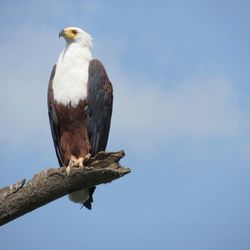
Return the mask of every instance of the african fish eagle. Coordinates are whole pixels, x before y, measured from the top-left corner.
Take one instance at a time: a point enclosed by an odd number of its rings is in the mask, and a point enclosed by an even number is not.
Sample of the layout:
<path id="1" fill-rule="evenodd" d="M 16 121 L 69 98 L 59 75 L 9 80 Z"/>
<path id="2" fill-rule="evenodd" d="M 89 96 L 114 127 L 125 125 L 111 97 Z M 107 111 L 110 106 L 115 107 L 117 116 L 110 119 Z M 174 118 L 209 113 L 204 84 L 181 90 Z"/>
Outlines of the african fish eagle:
<path id="1" fill-rule="evenodd" d="M 50 78 L 48 90 L 48 107 L 49 119 L 56 155 L 60 166 L 83 166 L 84 160 L 100 151 L 105 151 L 109 134 L 112 111 L 113 97 L 112 85 L 107 75 L 105 68 L 99 60 L 93 58 L 91 53 L 92 41 L 92 36 L 80 28 L 74 27 L 69 27 L 60 31 L 59 37 L 64 37 L 66 41 L 66 46 L 61 53 L 56 64 L 53 68 Z M 68 194 L 71 201 L 83 204 L 86 208 L 91 209 L 92 197 L 95 187 L 87 188 Z"/>

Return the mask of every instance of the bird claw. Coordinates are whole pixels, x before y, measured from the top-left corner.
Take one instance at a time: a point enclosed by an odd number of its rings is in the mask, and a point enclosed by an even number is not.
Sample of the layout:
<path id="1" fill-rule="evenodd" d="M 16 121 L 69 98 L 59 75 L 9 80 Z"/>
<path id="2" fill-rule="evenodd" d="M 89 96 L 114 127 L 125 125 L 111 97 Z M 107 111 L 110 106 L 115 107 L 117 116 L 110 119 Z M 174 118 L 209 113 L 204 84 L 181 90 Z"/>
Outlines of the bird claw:
<path id="1" fill-rule="evenodd" d="M 69 164 L 66 168 L 66 172 L 68 176 L 69 175 L 71 170 L 71 168 Z"/>
<path id="2" fill-rule="evenodd" d="M 74 159 L 70 160 L 70 161 L 66 169 L 66 173 L 69 175 L 71 171 L 71 169 L 78 166 L 78 161 L 76 160 L 72 160 Z"/>
<path id="3" fill-rule="evenodd" d="M 83 163 L 84 159 L 82 157 L 78 159 L 77 162 L 79 167 L 82 168 L 83 168 L 84 163 L 83 165 Z"/>
<path id="4" fill-rule="evenodd" d="M 83 168 L 85 163 L 91 158 L 91 154 L 90 153 L 86 155 L 85 158 L 81 157 L 76 160 L 77 159 L 74 159 L 70 160 L 69 164 L 66 169 L 66 173 L 69 175 L 71 171 L 72 168 L 77 167 Z"/>
<path id="5" fill-rule="evenodd" d="M 92 154 L 88 153 L 83 160 L 83 164 L 88 162 L 88 161 L 91 157 L 91 155 Z"/>
<path id="6" fill-rule="evenodd" d="M 83 168 L 86 162 L 90 159 L 91 155 L 90 153 L 88 154 L 83 158 L 84 157 L 82 157 L 77 160 L 77 163 L 79 167 Z"/>

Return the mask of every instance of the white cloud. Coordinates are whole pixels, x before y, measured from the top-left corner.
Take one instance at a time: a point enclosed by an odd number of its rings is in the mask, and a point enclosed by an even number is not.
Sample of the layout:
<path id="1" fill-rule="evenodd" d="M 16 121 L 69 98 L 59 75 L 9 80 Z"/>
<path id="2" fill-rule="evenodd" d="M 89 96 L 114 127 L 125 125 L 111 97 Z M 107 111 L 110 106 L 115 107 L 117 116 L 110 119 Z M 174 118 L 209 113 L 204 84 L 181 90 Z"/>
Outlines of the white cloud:
<path id="1" fill-rule="evenodd" d="M 236 91 L 229 82 L 220 76 L 191 78 L 181 83 L 176 83 L 169 88 L 161 86 L 154 82 L 149 80 L 143 84 L 137 85 L 133 79 L 125 79 L 121 76 L 115 76 L 114 82 L 116 82 L 115 89 L 115 102 L 113 122 L 113 128 L 115 136 L 123 135 L 133 145 L 140 147 L 146 144 L 154 147 L 160 143 L 169 142 L 176 139 L 188 137 L 192 137 L 200 139 L 231 138 L 241 135 L 249 130 L 249 118 L 240 105 Z"/>

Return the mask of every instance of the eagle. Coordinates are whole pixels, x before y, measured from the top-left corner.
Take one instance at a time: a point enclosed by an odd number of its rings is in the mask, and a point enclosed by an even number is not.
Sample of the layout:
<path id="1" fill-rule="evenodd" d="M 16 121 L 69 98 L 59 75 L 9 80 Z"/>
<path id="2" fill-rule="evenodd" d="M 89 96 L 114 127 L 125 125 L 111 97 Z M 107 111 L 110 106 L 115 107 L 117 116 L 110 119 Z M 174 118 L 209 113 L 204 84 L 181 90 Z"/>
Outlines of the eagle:
<path id="1" fill-rule="evenodd" d="M 83 166 L 85 161 L 91 156 L 95 155 L 100 151 L 105 151 L 108 139 L 112 114 L 113 98 L 113 88 L 105 69 L 102 63 L 98 59 L 93 59 L 91 51 L 92 45 L 92 36 L 80 28 L 74 27 L 69 27 L 60 31 L 59 36 L 64 38 L 66 42 L 66 46 L 60 54 L 57 62 L 54 66 L 50 77 L 48 89 L 48 112 L 52 137 L 56 154 L 60 167 L 66 166 L 71 169 L 74 166 Z M 89 188 L 80 190 L 69 194 L 69 199 L 74 202 L 79 203 L 91 210 L 95 188 L 94 186 Z"/>

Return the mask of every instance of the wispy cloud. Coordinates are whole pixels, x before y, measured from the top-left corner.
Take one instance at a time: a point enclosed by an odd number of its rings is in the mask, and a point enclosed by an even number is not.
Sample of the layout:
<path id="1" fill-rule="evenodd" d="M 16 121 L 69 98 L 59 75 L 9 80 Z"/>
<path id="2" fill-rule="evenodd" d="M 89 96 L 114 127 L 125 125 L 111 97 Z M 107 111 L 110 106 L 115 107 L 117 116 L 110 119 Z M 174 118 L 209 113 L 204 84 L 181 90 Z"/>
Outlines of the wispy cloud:
<path id="1" fill-rule="evenodd" d="M 244 110 L 240 105 L 237 93 L 231 84 L 225 79 L 219 76 L 197 77 L 188 79 L 180 83 L 175 83 L 169 90 L 159 85 L 152 85 L 150 80 L 141 86 L 136 85 L 133 79 L 127 79 L 124 83 L 123 77 L 119 76 L 114 79 L 119 85 L 116 90 L 115 101 L 115 108 L 113 126 L 116 136 L 120 134 L 125 135 L 133 145 L 140 144 L 137 146 L 146 145 L 152 145 L 154 148 L 156 144 L 167 142 L 184 137 L 191 137 L 203 139 L 230 138 L 240 136 L 249 130 L 249 118 Z"/>

